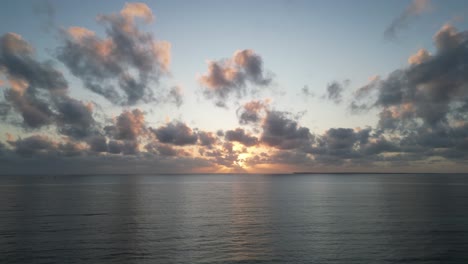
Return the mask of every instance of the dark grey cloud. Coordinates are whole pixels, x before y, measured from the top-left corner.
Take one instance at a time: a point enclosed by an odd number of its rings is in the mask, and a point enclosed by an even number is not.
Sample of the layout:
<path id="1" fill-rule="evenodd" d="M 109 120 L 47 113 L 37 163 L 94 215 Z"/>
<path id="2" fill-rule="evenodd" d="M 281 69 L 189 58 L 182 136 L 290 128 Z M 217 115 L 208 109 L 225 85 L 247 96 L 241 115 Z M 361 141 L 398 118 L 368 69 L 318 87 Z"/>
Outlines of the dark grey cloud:
<path id="1" fill-rule="evenodd" d="M 348 87 L 350 80 L 346 80 L 342 83 L 338 83 L 340 82 L 334 81 L 327 85 L 327 90 L 325 95 L 323 96 L 327 99 L 334 102 L 336 104 L 338 104 L 342 102 L 343 96 L 342 94 L 346 87 L 347 85 Z"/>
<path id="2" fill-rule="evenodd" d="M 468 99 L 468 73 L 467 69 L 468 53 L 468 31 L 459 31 L 451 25 L 444 25 L 434 36 L 435 54 L 430 54 L 424 50 L 420 50 L 407 61 L 411 64 L 406 68 L 396 70 L 384 79 L 379 79 L 372 83 L 372 93 L 376 97 L 365 103 L 380 110 L 378 126 L 375 132 L 379 135 L 392 135 L 392 139 L 373 139 L 373 145 L 363 147 L 361 153 L 370 156 L 382 150 L 394 152 L 399 154 L 380 158 L 392 162 L 409 162 L 427 160 L 441 157 L 453 161 L 462 160 L 468 157 L 467 141 L 468 129 L 468 117 L 466 103 Z M 370 93 L 364 92 L 363 98 Z"/>
<path id="3" fill-rule="evenodd" d="M 145 145 L 145 149 L 150 153 L 154 154 L 158 157 L 186 157 L 191 156 L 191 154 L 183 149 L 184 148 L 176 147 L 171 144 L 164 144 L 154 141 L 151 142 Z"/>
<path id="4" fill-rule="evenodd" d="M 33 93 L 32 95 L 29 91 L 23 92 L 12 89 L 7 89 L 4 93 L 5 98 L 22 117 L 24 126 L 27 128 L 38 128 L 52 123 L 54 114 L 49 105 L 45 100 L 37 98 Z M 9 115 L 9 112 L 5 113 Z"/>
<path id="5" fill-rule="evenodd" d="M 29 128 L 37 128 L 52 123 L 54 116 L 53 112 L 48 101 L 50 97 L 56 97 L 61 96 L 66 93 L 68 85 L 62 74 L 54 68 L 51 62 L 39 62 L 35 59 L 34 50 L 22 37 L 14 33 L 7 33 L 0 37 L 0 73 L 6 76 L 8 80 L 8 89 L 5 90 L 4 95 L 5 100 L 22 116 L 25 126 Z"/>
<path id="6" fill-rule="evenodd" d="M 90 135 L 92 129 L 95 123 L 92 114 L 92 110 L 82 102 L 68 96 L 68 85 L 61 72 L 55 69 L 51 62 L 38 62 L 34 56 L 33 47 L 18 35 L 13 33 L 7 33 L 0 38 L 0 65 L 1 71 L 8 79 L 8 88 L 4 93 L 5 105 L 11 105 L 16 112 L 20 114 L 23 120 L 22 124 L 27 128 L 39 128 L 46 125 L 55 124 L 59 133 L 73 137 L 82 138 Z M 12 114 L 10 110 L 1 114 L 6 115 Z"/>
<path id="7" fill-rule="evenodd" d="M 281 164 L 289 166 L 291 170 L 298 171 L 308 171 L 310 166 L 316 164 L 312 157 L 306 153 L 301 151 L 291 150 L 278 150 L 271 153 L 263 153 L 249 157 L 244 162 L 250 166 L 255 166 L 259 164 L 265 164 L 276 165 Z"/>
<path id="8" fill-rule="evenodd" d="M 157 146 L 157 149 L 160 155 L 167 156 L 177 156 L 178 153 L 176 149 L 173 147 L 169 145 L 163 144 L 161 144 Z"/>
<path id="9" fill-rule="evenodd" d="M 87 142 L 89 146 L 91 151 L 100 153 L 103 152 L 108 152 L 107 140 L 105 136 L 101 136 L 98 135 L 94 136 L 87 138 Z"/>
<path id="10" fill-rule="evenodd" d="M 67 135 L 74 138 L 84 138 L 92 135 L 93 134 L 97 133 L 96 123 L 92 115 L 92 104 L 86 105 L 80 101 L 67 96 L 64 96 L 56 99 L 56 104 L 58 113 L 57 118 L 57 128 L 61 134 Z"/>
<path id="11" fill-rule="evenodd" d="M 204 88 L 204 95 L 208 98 L 213 98 L 217 106 L 225 106 L 226 100 L 233 95 L 240 98 L 246 95 L 248 91 L 253 92 L 258 91 L 257 87 L 263 87 L 267 86 L 271 83 L 272 79 L 269 75 L 263 68 L 263 61 L 261 57 L 252 50 L 247 49 L 236 51 L 231 58 L 218 61 L 210 61 L 208 67 L 208 72 L 204 74 L 199 78 L 199 82 Z M 249 83 L 255 86 L 255 87 L 248 86 Z"/>
<path id="12" fill-rule="evenodd" d="M 200 131 L 199 133 L 198 131 L 198 137 L 200 141 L 200 145 L 204 146 L 209 147 L 213 146 L 217 141 L 217 138 L 215 134 L 211 132 Z"/>
<path id="13" fill-rule="evenodd" d="M 253 100 L 253 101 L 248 102 L 243 105 L 236 110 L 236 113 L 239 120 L 239 123 L 243 125 L 250 124 L 256 124 L 260 122 L 265 114 L 269 106 L 269 102 L 268 100 L 264 101 L 257 100 Z"/>
<path id="14" fill-rule="evenodd" d="M 121 105 L 133 105 L 139 102 L 155 101 L 154 92 L 150 87 L 157 86 L 159 77 L 168 73 L 170 58 L 170 43 L 163 41 L 158 41 L 149 33 L 140 31 L 135 22 L 135 18 L 142 18 L 146 22 L 150 22 L 153 18 L 152 11 L 143 3 L 127 3 L 120 13 L 98 16 L 97 21 L 105 27 L 106 37 L 102 39 L 93 32 L 87 29 L 79 27 L 72 27 L 63 33 L 63 45 L 57 51 L 57 58 L 67 66 L 71 73 L 82 80 L 86 88 L 104 97 L 113 103 Z"/>
<path id="15" fill-rule="evenodd" d="M 67 89 L 68 85 L 61 72 L 55 69 L 50 61 L 46 62 L 38 62 L 34 56 L 34 50 L 20 35 L 13 33 L 5 33 L 0 39 L 0 66 L 2 66 L 2 70 L 9 78 L 13 78 L 17 81 L 25 81 L 29 89 L 33 90 L 40 89 L 59 92 Z"/>
<path id="16" fill-rule="evenodd" d="M 110 140 L 107 146 L 108 148 L 108 152 L 114 154 L 119 154 L 121 153 L 125 155 L 133 155 L 139 152 L 138 146 L 139 148 L 139 146 L 138 142 L 130 140 Z"/>
<path id="17" fill-rule="evenodd" d="M 151 128 L 151 130 L 156 136 L 158 140 L 162 143 L 177 145 L 181 146 L 186 145 L 191 145 L 196 144 L 198 138 L 196 133 L 189 127 L 185 124 L 181 122 L 173 122 L 155 129 Z"/>
<path id="18" fill-rule="evenodd" d="M 6 147 L 4 143 L 0 142 L 0 156 L 2 156 L 6 151 Z"/>
<path id="19" fill-rule="evenodd" d="M 360 100 L 364 98 L 369 96 L 372 92 L 376 91 L 378 87 L 378 85 L 381 79 L 380 76 L 373 76 L 372 78 L 371 76 L 369 83 L 357 89 L 354 93 L 354 95 L 355 99 Z"/>
<path id="20" fill-rule="evenodd" d="M 462 106 L 468 98 L 468 73 L 467 69 L 468 53 L 468 31 L 458 32 L 452 25 L 445 25 L 434 37 L 434 42 L 437 49 L 436 53 L 423 61 L 407 68 L 394 71 L 385 79 L 380 81 L 378 85 L 378 95 L 375 105 L 383 108 L 387 112 L 386 117 L 391 116 L 399 122 L 421 121 L 427 126 L 431 127 L 448 122 L 455 117 L 456 113 L 464 111 Z"/>
<path id="21" fill-rule="evenodd" d="M 70 141 L 60 142 L 56 141 L 46 136 L 38 135 L 34 135 L 24 138 L 20 138 L 16 140 L 9 139 L 8 142 L 9 144 L 14 147 L 13 151 L 22 158 L 43 157 L 72 157 L 82 155 L 84 154 L 86 149 L 84 145 L 78 142 Z"/>
<path id="22" fill-rule="evenodd" d="M 15 147 L 15 152 L 21 156 L 26 157 L 30 157 L 34 155 L 43 154 L 47 154 L 52 151 L 55 151 L 57 147 L 54 142 L 49 139 L 49 138 L 37 135 L 33 135 L 24 139 L 19 139 L 15 141 L 8 142 Z"/>
<path id="23" fill-rule="evenodd" d="M 239 142 L 245 146 L 251 146 L 255 145 L 259 142 L 258 141 L 257 137 L 248 134 L 244 129 L 240 128 L 236 128 L 235 130 L 227 130 L 225 133 L 225 139 L 229 141 Z"/>
<path id="24" fill-rule="evenodd" d="M 95 155 L 88 155 L 71 157 L 57 156 L 34 156 L 30 158 L 21 158 L 14 155 L 0 156 L 0 166 L 2 170 L 1 174 L 8 172 L 8 175 L 41 174 L 54 175 L 75 174 L 78 172 L 81 174 L 89 174 L 94 175 L 102 173 L 131 174 L 139 173 L 143 174 L 166 173 L 180 173 L 195 172 L 201 169 L 211 168 L 217 165 L 213 161 L 194 157 L 180 156 L 170 156 L 138 155 L 103 155 L 97 154 Z"/>
<path id="25" fill-rule="evenodd" d="M 381 162 L 388 161 L 384 153 L 398 153 L 403 151 L 398 142 L 394 142 L 370 128 L 362 129 L 338 128 L 331 128 L 321 135 L 316 135 L 316 144 L 305 152 L 313 154 L 316 165 L 351 166 L 361 166 L 365 165 L 366 167 L 373 166 L 374 162 Z"/>
<path id="26" fill-rule="evenodd" d="M 393 20 L 389 26 L 385 29 L 384 33 L 384 37 L 387 39 L 392 40 L 396 38 L 399 31 L 407 27 L 412 20 L 423 13 L 428 12 L 431 8 L 430 4 L 430 0 L 412 0 L 411 4 L 397 17 Z"/>
<path id="27" fill-rule="evenodd" d="M 260 141 L 266 145 L 280 149 L 309 148 L 313 141 L 313 136 L 307 127 L 300 127 L 296 121 L 290 118 L 290 114 L 286 112 L 274 111 L 269 111 L 267 114 L 262 126 L 263 131 L 261 136 Z"/>

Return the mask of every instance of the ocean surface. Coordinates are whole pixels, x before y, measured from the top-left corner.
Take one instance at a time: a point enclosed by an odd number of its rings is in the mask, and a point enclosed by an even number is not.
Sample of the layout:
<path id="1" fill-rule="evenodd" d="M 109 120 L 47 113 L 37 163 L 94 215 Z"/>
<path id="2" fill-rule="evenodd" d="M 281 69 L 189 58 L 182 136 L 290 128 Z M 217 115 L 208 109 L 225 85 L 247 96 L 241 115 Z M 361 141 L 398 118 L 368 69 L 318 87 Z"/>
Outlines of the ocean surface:
<path id="1" fill-rule="evenodd" d="M 122 175 L 58 176 L 0 176 L 0 263 L 347 263 L 468 263 L 468 175 L 416 174 L 351 174 L 347 175 L 316 174 L 312 175 Z"/>

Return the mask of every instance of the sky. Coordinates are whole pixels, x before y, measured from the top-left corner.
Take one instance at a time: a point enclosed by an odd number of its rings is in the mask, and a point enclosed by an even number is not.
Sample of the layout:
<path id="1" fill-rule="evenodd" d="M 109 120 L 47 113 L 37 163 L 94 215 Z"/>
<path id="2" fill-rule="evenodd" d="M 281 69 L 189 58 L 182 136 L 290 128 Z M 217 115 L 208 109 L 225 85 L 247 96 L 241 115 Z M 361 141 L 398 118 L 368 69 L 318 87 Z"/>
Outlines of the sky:
<path id="1" fill-rule="evenodd" d="M 158 1 L 135 2 L 114 1 L 7 1 L 0 12 L 0 174 L 195 173 L 378 172 L 466 172 L 468 168 L 468 5 L 465 1 L 408 0 L 404 1 Z"/>

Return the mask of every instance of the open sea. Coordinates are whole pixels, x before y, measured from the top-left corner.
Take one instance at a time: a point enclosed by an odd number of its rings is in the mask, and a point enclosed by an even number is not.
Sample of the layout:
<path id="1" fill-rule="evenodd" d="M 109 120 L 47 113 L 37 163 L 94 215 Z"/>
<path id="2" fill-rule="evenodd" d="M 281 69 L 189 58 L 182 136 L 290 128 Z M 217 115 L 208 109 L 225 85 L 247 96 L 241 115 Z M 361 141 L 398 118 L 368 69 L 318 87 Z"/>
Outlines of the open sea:
<path id="1" fill-rule="evenodd" d="M 317 174 L 301 175 L 115 175 L 65 176 L 0 176 L 0 263 L 314 263 L 468 263 L 468 174 Z"/>

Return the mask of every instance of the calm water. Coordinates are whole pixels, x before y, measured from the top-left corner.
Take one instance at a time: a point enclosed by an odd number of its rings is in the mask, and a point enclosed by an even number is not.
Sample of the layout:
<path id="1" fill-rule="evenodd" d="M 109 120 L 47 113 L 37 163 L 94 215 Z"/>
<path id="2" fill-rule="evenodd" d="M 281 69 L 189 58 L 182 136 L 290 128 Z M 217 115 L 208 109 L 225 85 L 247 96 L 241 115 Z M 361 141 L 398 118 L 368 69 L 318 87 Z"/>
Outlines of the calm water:
<path id="1" fill-rule="evenodd" d="M 0 263 L 468 263 L 468 175 L 221 175 L 151 176 L 139 175 L 121 176 L 110 175 L 106 176 L 34 176 L 0 177 Z"/>

